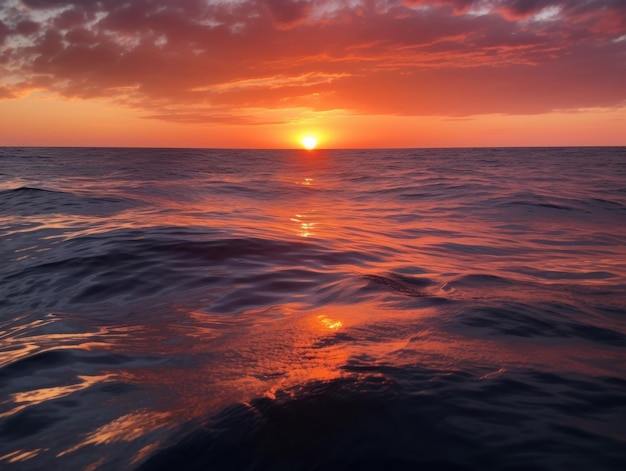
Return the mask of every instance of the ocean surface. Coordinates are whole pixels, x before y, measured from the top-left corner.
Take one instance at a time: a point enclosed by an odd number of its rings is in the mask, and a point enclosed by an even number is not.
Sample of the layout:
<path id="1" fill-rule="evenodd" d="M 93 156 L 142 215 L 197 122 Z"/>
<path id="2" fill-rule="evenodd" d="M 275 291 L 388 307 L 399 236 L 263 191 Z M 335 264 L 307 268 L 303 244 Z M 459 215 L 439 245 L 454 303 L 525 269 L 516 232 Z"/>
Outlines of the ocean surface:
<path id="1" fill-rule="evenodd" d="M 0 148 L 0 469 L 49 470 L 621 470 L 626 469 L 626 148 L 562 148 L 272 151 L 235 150 L 62 148 Z"/>

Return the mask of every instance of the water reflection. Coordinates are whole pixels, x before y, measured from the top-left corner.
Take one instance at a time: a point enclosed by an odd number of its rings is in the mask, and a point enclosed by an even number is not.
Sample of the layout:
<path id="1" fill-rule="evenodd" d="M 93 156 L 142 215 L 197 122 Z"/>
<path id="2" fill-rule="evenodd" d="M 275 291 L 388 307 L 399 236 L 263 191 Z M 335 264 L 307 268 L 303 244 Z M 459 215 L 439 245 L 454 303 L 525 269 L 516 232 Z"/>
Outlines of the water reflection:
<path id="1" fill-rule="evenodd" d="M 304 211 L 299 211 L 289 220 L 297 224 L 296 233 L 301 237 L 305 238 L 315 236 L 314 228 L 318 224 L 312 220 L 317 214 L 317 210 L 313 209 L 307 209 Z M 307 196 L 302 200 L 298 201 L 300 207 L 307 205 L 308 208 L 313 208 L 320 207 L 319 202 L 316 201 L 315 193 L 313 193 Z M 311 177 L 305 177 L 297 182 L 297 184 L 307 187 L 313 186 L 315 179 Z"/>
<path id="2" fill-rule="evenodd" d="M 42 452 L 49 450 L 46 448 L 37 448 L 39 449 L 27 450 L 19 450 L 12 452 L 0 457 L 0 461 L 5 461 L 8 463 L 14 463 L 23 462 L 31 459 L 37 456 Z"/>
<path id="3" fill-rule="evenodd" d="M 2 403 L 2 405 L 9 404 L 19 404 L 18 406 L 4 413 L 0 414 L 0 418 L 11 416 L 19 412 L 28 407 L 61 398 L 82 390 L 89 388 L 98 383 L 112 381 L 116 376 L 112 374 L 108 374 L 97 376 L 78 376 L 80 383 L 70 385 L 44 388 L 15 393 L 11 395 L 9 400 Z"/>
<path id="4" fill-rule="evenodd" d="M 78 322 L 72 316 L 59 313 L 50 313 L 40 319 L 33 316 L 19 316 L 0 325 L 4 332 L 0 337 L 0 367 L 10 364 L 39 353 L 44 353 L 49 350 L 59 352 L 63 350 L 94 351 L 110 348 L 112 342 L 117 343 L 133 336 L 140 327 L 131 325 L 111 326 L 104 326 Z"/>
<path id="5" fill-rule="evenodd" d="M 88 445 L 99 445 L 110 444 L 118 442 L 131 442 L 140 438 L 149 433 L 170 423 L 171 413 L 145 410 L 138 410 L 122 416 L 98 428 L 89 434 L 76 445 L 56 455 L 59 457 L 72 453 Z"/>
<path id="6" fill-rule="evenodd" d="M 620 240 L 586 218 L 590 213 L 547 206 L 526 204 L 523 193 L 505 196 L 489 186 L 512 178 L 485 179 L 472 169 L 454 178 L 434 160 L 407 168 L 411 155 L 390 163 L 376 156 L 368 165 L 332 163 L 279 161 L 277 165 L 254 167 L 254 158 L 231 161 L 224 172 L 189 162 L 145 182 L 143 165 L 137 181 L 117 182 L 120 200 L 104 211 L 90 211 L 99 204 L 59 195 L 59 211 L 36 211 L 11 217 L 2 242 L 13 267 L 2 274 L 7 312 L 20 314 L 0 323 L 0 366 L 8 379 L 0 384 L 2 395 L 0 461 L 11 463 L 36 462 L 40 469 L 57 457 L 84 470 L 138 462 L 161 445 L 171 428 L 201 421 L 237 403 L 248 404 L 261 397 L 279 404 L 281 395 L 305 384 L 352 382 L 356 385 L 368 375 L 399 382 L 410 393 L 439 397 L 454 391 L 454 385 L 436 386 L 439 377 L 457 372 L 474 393 L 481 383 L 502 379 L 503 385 L 516 370 L 609 377 L 623 366 L 622 281 L 624 270 Z M 453 408 L 476 397 L 462 393 Z M 172 180 L 175 171 L 188 172 L 188 179 Z M 74 214 L 67 209 L 73 204 L 87 206 Z M 469 425 L 479 429 L 486 412 Z M 507 397 L 496 397 L 506 414 Z M 108 195 L 107 185 L 91 189 Z"/>
<path id="7" fill-rule="evenodd" d="M 310 215 L 300 214 L 295 214 L 295 217 L 290 218 L 290 221 L 295 222 L 298 227 L 296 230 L 296 232 L 299 236 L 304 237 L 314 236 L 315 234 L 313 231 L 316 223 L 309 221 Z"/>
<path id="8" fill-rule="evenodd" d="M 330 330 L 337 330 L 343 326 L 342 322 L 338 320 L 335 320 L 331 319 L 327 316 L 322 314 L 317 316 L 320 321 L 322 325 Z"/>

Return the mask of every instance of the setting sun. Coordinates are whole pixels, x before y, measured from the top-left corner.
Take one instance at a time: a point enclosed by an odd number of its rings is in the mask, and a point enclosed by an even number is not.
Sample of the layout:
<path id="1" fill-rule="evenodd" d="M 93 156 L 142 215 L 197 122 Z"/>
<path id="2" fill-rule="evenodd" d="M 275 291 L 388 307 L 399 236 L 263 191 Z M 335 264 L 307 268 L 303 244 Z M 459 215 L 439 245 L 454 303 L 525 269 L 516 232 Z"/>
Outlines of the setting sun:
<path id="1" fill-rule="evenodd" d="M 317 145 L 317 140 L 315 137 L 311 136 L 306 136 L 301 139 L 302 146 L 303 145 L 307 150 L 311 150 L 314 149 Z"/>

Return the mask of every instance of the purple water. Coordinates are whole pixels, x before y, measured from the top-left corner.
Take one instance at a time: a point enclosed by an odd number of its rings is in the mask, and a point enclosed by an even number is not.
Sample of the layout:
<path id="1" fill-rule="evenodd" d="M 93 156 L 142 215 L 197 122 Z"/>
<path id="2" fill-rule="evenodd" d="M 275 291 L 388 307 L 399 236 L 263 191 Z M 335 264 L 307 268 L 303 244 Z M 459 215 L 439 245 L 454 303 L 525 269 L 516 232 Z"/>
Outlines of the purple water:
<path id="1" fill-rule="evenodd" d="M 0 466 L 4 469 L 227 469 L 231 470 L 394 469 L 569 469 L 626 469 L 626 148 L 474 149 L 306 151 L 0 148 Z"/>

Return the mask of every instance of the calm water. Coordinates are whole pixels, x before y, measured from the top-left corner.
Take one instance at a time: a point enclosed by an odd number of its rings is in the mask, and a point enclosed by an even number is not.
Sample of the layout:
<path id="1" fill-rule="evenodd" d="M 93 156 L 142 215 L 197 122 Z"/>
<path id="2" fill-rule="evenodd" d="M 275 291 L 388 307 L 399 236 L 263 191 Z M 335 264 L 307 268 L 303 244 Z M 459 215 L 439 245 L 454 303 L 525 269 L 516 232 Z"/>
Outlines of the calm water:
<path id="1" fill-rule="evenodd" d="M 4 469 L 199 469 L 257 470 L 390 469 L 565 469 L 626 470 L 626 148 L 314 151 L 252 151 L 139 149 L 4 149 L 0 149 L 0 466 Z"/>

